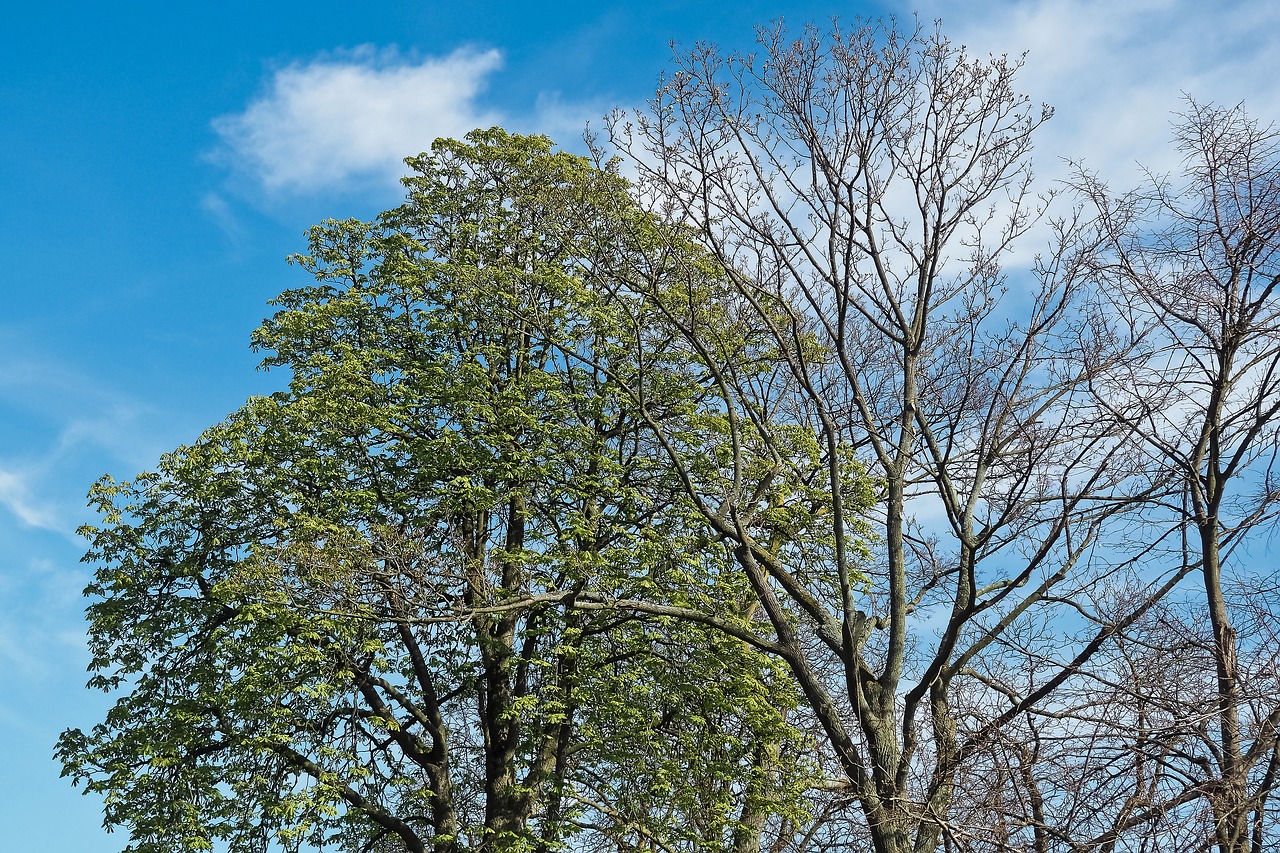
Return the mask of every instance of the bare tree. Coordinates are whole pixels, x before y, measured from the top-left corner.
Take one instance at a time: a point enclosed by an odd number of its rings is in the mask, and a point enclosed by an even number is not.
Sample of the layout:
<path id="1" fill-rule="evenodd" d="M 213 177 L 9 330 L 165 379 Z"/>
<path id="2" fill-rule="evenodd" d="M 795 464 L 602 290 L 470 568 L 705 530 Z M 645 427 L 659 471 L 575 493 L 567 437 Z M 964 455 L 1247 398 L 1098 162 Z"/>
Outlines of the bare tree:
<path id="1" fill-rule="evenodd" d="M 1077 217 L 1051 222 L 1057 248 L 1035 263 L 1027 285 L 1007 294 L 1003 262 L 1043 213 L 1028 164 L 1033 133 L 1051 114 L 1014 90 L 1018 59 L 972 57 L 936 32 L 864 24 L 790 36 L 781 26 L 760 30 L 757 53 L 726 56 L 705 45 L 682 57 L 645 114 L 614 116 L 609 138 L 635 164 L 642 193 L 663 216 L 701 232 L 728 276 L 717 311 L 707 311 L 707 284 L 649 294 L 676 328 L 724 412 L 722 435 L 702 456 L 716 461 L 713 479 L 675 437 L 660 438 L 715 533 L 732 543 L 771 632 L 756 645 L 783 658 L 799 685 L 832 761 L 833 784 L 855 808 L 822 825 L 826 847 L 896 853 L 950 848 L 993 824 L 965 825 L 957 816 L 957 791 L 1008 745 L 1007 733 L 1078 673 L 1083 663 L 1191 569 L 1163 577 L 1123 612 L 1078 638 L 1044 615 L 1089 591 L 1097 576 L 1090 556 L 1108 518 L 1132 503 L 1133 447 L 1087 388 L 1126 348 L 1089 309 L 1090 231 Z M 775 481 L 806 482 L 783 424 L 813 438 L 829 504 L 806 504 L 799 488 L 779 496 Z M 817 516 L 831 545 L 818 566 L 795 537 L 762 537 L 760 519 L 804 510 L 811 532 Z M 778 369 L 763 372 L 724 341 L 761 336 Z M 854 495 L 849 474 L 864 468 L 878 490 L 873 503 Z M 1038 662 L 1034 672 L 1011 670 L 997 646 Z M 1035 817 L 1028 811 L 1010 844 L 1034 843 Z M 882 536 L 875 551 L 865 549 L 867 505 Z"/>
<path id="2" fill-rule="evenodd" d="M 1191 101 L 1174 129 L 1184 168 L 1176 178 L 1151 176 L 1145 187 L 1114 199 L 1097 177 L 1083 175 L 1078 186 L 1096 208 L 1105 237 L 1096 275 L 1115 300 L 1116 315 L 1143 332 L 1142 353 L 1129 361 L 1123 378 L 1097 390 L 1109 409 L 1142 444 L 1158 472 L 1174 484 L 1173 496 L 1152 506 L 1148 520 L 1174 532 L 1171 561 L 1194 569 L 1201 581 L 1199 595 L 1166 612 L 1157 635 L 1138 633 L 1129 645 L 1143 645 L 1144 668 L 1177 669 L 1177 691 L 1163 690 L 1149 678 L 1129 678 L 1126 688 L 1134 700 L 1161 709 L 1162 726 L 1145 734 L 1163 772 L 1179 781 L 1129 817 L 1115 817 L 1112 837 L 1144 823 L 1137 818 L 1169 810 L 1196 813 L 1183 824 L 1197 826 L 1195 849 L 1260 853 L 1278 843 L 1273 795 L 1280 771 L 1275 582 L 1263 580 L 1247 549 L 1260 533 L 1269 534 L 1280 500 L 1280 292 L 1280 133 L 1251 119 L 1240 106 L 1223 108 Z"/>

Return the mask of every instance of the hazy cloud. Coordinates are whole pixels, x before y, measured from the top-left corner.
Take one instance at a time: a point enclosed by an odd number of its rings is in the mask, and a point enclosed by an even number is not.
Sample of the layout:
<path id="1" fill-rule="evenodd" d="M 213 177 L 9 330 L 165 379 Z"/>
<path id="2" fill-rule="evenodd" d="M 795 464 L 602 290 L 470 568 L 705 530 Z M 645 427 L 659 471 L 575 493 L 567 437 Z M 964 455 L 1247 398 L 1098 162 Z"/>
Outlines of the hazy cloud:
<path id="1" fill-rule="evenodd" d="M 427 149 L 436 137 L 460 135 L 476 127 L 499 123 L 499 115 L 479 108 L 475 102 L 489 75 L 501 65 L 500 52 L 461 49 L 441 58 L 407 59 L 392 51 L 368 47 L 288 66 L 273 73 L 264 93 L 240 113 L 217 118 L 213 124 L 224 145 L 217 156 L 271 192 L 293 192 L 340 187 L 359 180 L 393 180 L 402 173 L 404 156 Z"/>
<path id="2" fill-rule="evenodd" d="M 601 100 L 577 100 L 566 98 L 562 92 L 543 92 L 537 98 L 531 116 L 516 129 L 520 132 L 544 134 L 549 136 L 557 145 L 567 150 L 585 153 L 584 134 L 590 124 L 594 133 L 603 129 L 603 117 L 617 105 Z"/>

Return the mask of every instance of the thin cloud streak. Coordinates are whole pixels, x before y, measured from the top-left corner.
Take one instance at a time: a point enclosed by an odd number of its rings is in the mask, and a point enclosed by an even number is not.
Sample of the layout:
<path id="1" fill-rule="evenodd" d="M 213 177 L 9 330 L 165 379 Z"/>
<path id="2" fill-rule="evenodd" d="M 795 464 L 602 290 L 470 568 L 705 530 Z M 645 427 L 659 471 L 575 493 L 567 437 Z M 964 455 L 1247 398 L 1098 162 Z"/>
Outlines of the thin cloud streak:
<path id="1" fill-rule="evenodd" d="M 7 452 L 0 454 L 0 534 L 11 526 L 55 532 L 80 547 L 83 543 L 74 531 L 86 519 L 85 490 L 106 469 L 129 476 L 155 464 L 156 457 L 174 442 L 163 433 L 176 431 L 174 420 L 150 404 L 110 387 L 110 382 L 75 369 L 59 358 L 29 352 L 33 347 L 19 336 L 8 336 L 5 343 L 20 355 L 0 359 L 0 406 L 15 416 L 27 429 L 5 431 Z M 0 564 L 0 577 L 8 570 Z"/>
<path id="2" fill-rule="evenodd" d="M 26 475 L 19 471 L 0 469 L 0 505 L 7 509 L 26 526 L 67 534 L 67 524 L 63 523 L 54 511 L 33 495 Z"/>

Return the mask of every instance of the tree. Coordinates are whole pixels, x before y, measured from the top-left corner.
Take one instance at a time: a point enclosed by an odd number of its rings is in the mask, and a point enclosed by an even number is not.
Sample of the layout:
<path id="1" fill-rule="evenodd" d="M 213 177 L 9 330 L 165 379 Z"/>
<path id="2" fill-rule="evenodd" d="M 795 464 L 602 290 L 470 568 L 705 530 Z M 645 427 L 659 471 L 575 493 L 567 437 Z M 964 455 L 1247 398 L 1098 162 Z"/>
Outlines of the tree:
<path id="1" fill-rule="evenodd" d="M 995 763 L 1016 723 L 1046 708 L 1108 639 L 1136 621 L 1190 569 L 1162 577 L 1108 623 L 1081 637 L 1047 614 L 1072 611 L 1100 574 L 1093 547 L 1105 537 L 1108 521 L 1142 495 L 1147 484 L 1133 478 L 1138 453 L 1117 422 L 1088 392 L 1092 381 L 1124 358 L 1133 341 L 1115 335 L 1094 308 L 1089 276 L 1096 241 L 1079 216 L 1050 221 L 1057 243 L 1033 266 L 1031 285 L 1008 294 L 1002 263 L 1042 214 L 1028 163 L 1033 133 L 1051 114 L 1016 93 L 1017 59 L 975 59 L 936 32 L 863 24 L 789 35 L 781 26 L 760 30 L 757 52 L 724 56 L 707 44 L 681 57 L 646 112 L 614 115 L 608 137 L 634 163 L 647 204 L 698 232 L 725 267 L 737 317 L 770 342 L 779 375 L 764 381 L 723 356 L 718 326 L 667 293 L 647 295 L 666 310 L 726 411 L 727 480 L 722 500 L 710 500 L 675 440 L 667 450 L 704 518 L 733 548 L 776 638 L 769 646 L 795 677 L 821 737 L 835 788 L 856 808 L 822 830 L 833 847 L 866 845 L 880 853 L 953 849 L 989 832 L 998 819 L 961 787 Z M 786 467 L 788 434 L 782 426 L 815 437 L 831 503 L 820 521 L 833 546 L 820 565 L 751 528 L 772 507 L 761 484 Z M 863 465 L 879 488 L 874 503 L 845 499 L 848 472 Z M 862 557 L 860 512 L 871 504 L 884 541 L 873 558 Z M 1043 843 L 1047 827 L 1028 811 L 1003 845 Z"/>
<path id="2" fill-rule="evenodd" d="M 1172 484 L 1168 498 L 1151 506 L 1147 523 L 1168 528 L 1172 545 L 1158 556 L 1196 572 L 1200 593 L 1162 610 L 1161 619 L 1126 641 L 1136 661 L 1125 674 L 1122 706 L 1143 708 L 1136 755 L 1148 778 L 1160 778 L 1139 804 L 1112 816 L 1103 837 L 1110 840 L 1144 830 L 1152 819 L 1181 827 L 1178 849 L 1261 853 L 1277 844 L 1274 794 L 1280 774 L 1280 676 L 1276 669 L 1276 587 L 1250 567 L 1248 543 L 1260 533 L 1270 535 L 1280 495 L 1276 465 L 1280 412 L 1280 134 L 1250 118 L 1241 107 L 1223 108 L 1191 101 L 1173 131 L 1184 164 L 1177 178 L 1153 176 L 1145 187 L 1115 198 L 1097 177 L 1083 173 L 1077 186 L 1095 209 L 1104 237 L 1094 273 L 1114 298 L 1115 313 L 1139 331 L 1144 343 L 1119 378 L 1098 391 L 1112 414 L 1141 442 L 1158 475 Z"/>
<path id="3" fill-rule="evenodd" d="M 132 482 L 100 481 L 91 494 L 104 522 L 86 530 L 99 569 L 89 589 L 93 686 L 123 694 L 102 724 L 62 734 L 57 751 L 66 775 L 106 797 L 106 826 L 127 826 L 135 851 L 201 850 L 223 841 L 234 852 L 330 845 L 349 850 L 556 850 L 571 840 L 625 850 L 628 838 L 709 849 L 731 844 L 760 810 L 786 813 L 799 760 L 784 716 L 793 692 L 754 648 L 696 623 L 642 620 L 608 600 L 644 597 L 656 619 L 666 603 L 707 602 L 703 615 L 727 625 L 744 623 L 729 555 L 703 535 L 642 436 L 645 419 L 666 408 L 696 417 L 698 387 L 651 383 L 643 419 L 610 377 L 635 377 L 628 332 L 606 299 L 614 256 L 637 247 L 611 242 L 611 235 L 656 233 L 614 173 L 550 148 L 549 141 L 494 129 L 436 143 L 432 152 L 409 160 L 408 201 L 373 223 L 330 220 L 310 230 L 310 253 L 295 258 L 318 282 L 285 292 L 253 340 L 271 366 L 289 371 L 289 390 L 254 400 Z M 703 260 L 668 257 L 668 266 L 711 269 Z"/>

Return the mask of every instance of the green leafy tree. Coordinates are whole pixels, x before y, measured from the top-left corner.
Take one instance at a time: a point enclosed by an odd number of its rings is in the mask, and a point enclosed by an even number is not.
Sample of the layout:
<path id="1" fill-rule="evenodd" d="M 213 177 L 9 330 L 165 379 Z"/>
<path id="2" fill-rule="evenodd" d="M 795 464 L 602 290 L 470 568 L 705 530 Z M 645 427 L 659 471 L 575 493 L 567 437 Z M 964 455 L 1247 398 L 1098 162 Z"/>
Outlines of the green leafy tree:
<path id="1" fill-rule="evenodd" d="M 757 849 L 767 819 L 798 821 L 803 779 L 798 736 L 785 720 L 795 690 L 762 653 L 747 587 L 726 548 L 709 535 L 650 436 L 657 420 L 704 452 L 692 436 L 721 420 L 682 353 L 662 350 L 661 316 L 624 301 L 636 281 L 712 281 L 719 268 L 640 211 L 615 171 L 551 149 L 549 141 L 494 129 L 436 143 L 432 152 L 410 160 L 407 203 L 372 222 L 328 221 L 311 229 L 309 254 L 294 258 L 317 282 L 285 293 L 253 339 L 269 366 L 289 371 L 289 390 L 256 399 L 131 482 L 100 481 L 90 493 L 103 522 L 85 530 L 98 571 L 89 589 L 93 686 L 121 695 L 102 723 L 62 734 L 57 751 L 66 775 L 105 797 L 105 824 L 129 829 L 131 851 L 300 849 L 312 845 L 351 850 L 554 850 L 571 844 L 603 849 Z"/>

